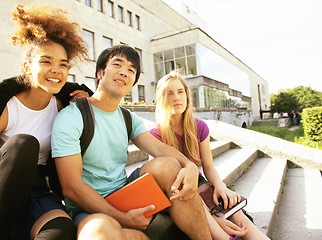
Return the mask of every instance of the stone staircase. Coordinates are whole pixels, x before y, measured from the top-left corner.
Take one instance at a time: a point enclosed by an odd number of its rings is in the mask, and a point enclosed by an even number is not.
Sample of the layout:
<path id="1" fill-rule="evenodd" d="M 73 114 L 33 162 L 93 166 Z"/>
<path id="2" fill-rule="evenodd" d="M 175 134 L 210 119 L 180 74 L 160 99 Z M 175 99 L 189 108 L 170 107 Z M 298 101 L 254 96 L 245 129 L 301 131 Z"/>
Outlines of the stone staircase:
<path id="1" fill-rule="evenodd" d="M 256 147 L 248 145 L 236 144 L 237 141 L 226 140 L 220 137 L 217 139 L 211 132 L 212 140 L 210 144 L 215 167 L 223 180 L 227 186 L 244 196 L 248 199 L 248 203 L 245 209 L 254 219 L 255 225 L 271 239 L 290 239 L 288 238 L 282 238 L 283 234 L 278 230 L 283 228 L 284 224 L 282 224 L 283 220 L 278 219 L 278 213 L 284 189 L 287 169 L 288 169 L 287 158 L 272 156 L 264 153 Z M 149 238 L 154 240 L 169 239 L 190 239 L 178 229 L 167 214 L 160 213 L 145 232 Z M 148 155 L 130 143 L 129 148 L 128 163 L 126 169 L 129 175 L 136 167 L 142 166 L 148 160 Z M 312 170 L 315 174 L 319 174 L 321 181 L 321 176 L 319 170 Z M 289 205 L 286 203 L 283 211 L 287 211 Z M 274 230 L 276 231 L 279 238 L 274 238 Z M 151 122 L 146 122 L 147 127 L 151 127 Z M 318 210 L 320 217 L 322 213 L 321 207 Z M 319 231 L 318 234 L 322 232 L 322 226 Z M 322 239 L 322 238 L 314 238 L 316 233 L 312 239 Z M 294 237 L 291 239 L 304 239 Z M 294 211 L 294 208 L 288 211 Z M 278 226 L 275 225 L 278 220 Z M 320 198 L 322 201 L 322 193 Z M 203 168 L 200 168 L 201 173 Z"/>

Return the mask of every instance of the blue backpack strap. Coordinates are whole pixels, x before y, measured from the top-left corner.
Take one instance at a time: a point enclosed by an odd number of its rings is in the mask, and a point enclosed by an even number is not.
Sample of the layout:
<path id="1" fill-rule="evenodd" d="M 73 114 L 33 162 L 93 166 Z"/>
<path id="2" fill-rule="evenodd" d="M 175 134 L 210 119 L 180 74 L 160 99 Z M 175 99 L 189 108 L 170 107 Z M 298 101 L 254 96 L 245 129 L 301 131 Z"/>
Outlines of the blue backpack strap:
<path id="1" fill-rule="evenodd" d="M 91 104 L 89 98 L 76 98 L 75 101 L 77 106 L 80 110 L 82 115 L 83 121 L 83 131 L 81 136 L 80 137 L 81 155 L 83 156 L 89 145 L 94 135 L 95 127 L 95 118 Z"/>

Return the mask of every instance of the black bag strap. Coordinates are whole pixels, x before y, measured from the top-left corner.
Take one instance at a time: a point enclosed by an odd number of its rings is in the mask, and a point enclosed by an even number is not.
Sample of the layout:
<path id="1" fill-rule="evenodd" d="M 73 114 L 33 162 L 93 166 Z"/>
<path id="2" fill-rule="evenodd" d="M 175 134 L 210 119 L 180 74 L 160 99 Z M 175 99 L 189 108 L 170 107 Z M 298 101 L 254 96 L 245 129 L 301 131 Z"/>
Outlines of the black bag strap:
<path id="1" fill-rule="evenodd" d="M 124 120 L 126 125 L 128 138 L 128 141 L 130 141 L 130 138 L 132 130 L 132 120 L 131 115 L 129 110 L 122 107 L 119 108 L 121 109 L 123 116 Z"/>
<path id="2" fill-rule="evenodd" d="M 80 138 L 81 151 L 81 155 L 83 156 L 89 145 L 93 137 L 95 129 L 95 118 L 91 104 L 89 98 L 76 98 L 75 101 L 77 106 L 81 112 L 83 120 L 83 131 Z M 130 136 L 132 131 L 132 120 L 130 112 L 126 109 L 121 107 L 120 106 L 125 123 L 127 129 L 128 141 L 130 140 Z"/>
<path id="3" fill-rule="evenodd" d="M 95 119 L 93 111 L 92 106 L 88 98 L 84 97 L 86 98 L 76 98 L 75 101 L 77 106 L 81 112 L 83 121 L 83 131 L 81 136 L 80 137 L 81 155 L 83 156 L 89 145 L 93 137 L 95 129 Z"/>

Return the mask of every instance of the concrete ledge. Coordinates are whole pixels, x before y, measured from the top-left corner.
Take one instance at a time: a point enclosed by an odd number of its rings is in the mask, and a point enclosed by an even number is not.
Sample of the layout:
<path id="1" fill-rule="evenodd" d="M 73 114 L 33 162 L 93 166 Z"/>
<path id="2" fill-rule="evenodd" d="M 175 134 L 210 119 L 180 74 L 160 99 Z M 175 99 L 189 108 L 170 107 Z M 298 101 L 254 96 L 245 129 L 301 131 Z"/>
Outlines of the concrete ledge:
<path id="1" fill-rule="evenodd" d="M 304 168 L 315 169 L 322 170 L 322 151 L 320 150 L 287 141 L 261 133 L 234 126 L 220 121 L 212 120 L 205 120 L 205 121 L 210 129 L 210 133 L 212 137 L 218 140 L 225 140 L 230 141 L 238 145 L 243 146 L 250 146 L 256 148 L 269 156 L 273 156 L 277 157 L 284 158 L 291 161 Z"/>
<path id="2" fill-rule="evenodd" d="M 128 149 L 127 165 L 130 165 L 137 162 L 143 161 L 148 159 L 149 155 L 143 151 L 142 151 L 133 144 L 129 144 Z"/>
<path id="3" fill-rule="evenodd" d="M 252 122 L 252 126 L 278 126 L 278 119 L 268 119 L 264 120 L 255 120 Z"/>

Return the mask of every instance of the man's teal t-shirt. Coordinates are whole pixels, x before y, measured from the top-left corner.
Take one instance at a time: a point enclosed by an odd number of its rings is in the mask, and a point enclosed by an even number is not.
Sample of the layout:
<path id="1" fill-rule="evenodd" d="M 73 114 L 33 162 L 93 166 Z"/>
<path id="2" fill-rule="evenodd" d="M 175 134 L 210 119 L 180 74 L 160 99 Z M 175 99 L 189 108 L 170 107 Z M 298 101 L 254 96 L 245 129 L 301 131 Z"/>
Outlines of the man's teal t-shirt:
<path id="1" fill-rule="evenodd" d="M 89 146 L 82 159 L 83 163 L 82 180 L 96 190 L 100 195 L 104 197 L 125 185 L 127 176 L 125 170 L 127 159 L 128 140 L 125 122 L 120 108 L 113 112 L 105 112 L 92 105 L 95 118 L 95 130 L 93 138 Z M 79 139 L 83 130 L 83 122 L 81 113 L 75 103 L 72 103 L 60 112 L 57 116 L 54 122 L 52 134 L 52 154 L 53 158 L 73 155 L 81 152 Z M 131 112 L 132 122 L 132 131 L 130 139 L 133 139 L 142 133 L 147 131 L 142 120 L 135 114 Z M 67 199 L 65 201 L 67 209 L 71 214 L 76 206 Z"/>

